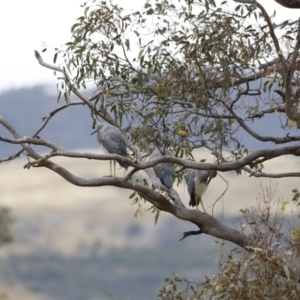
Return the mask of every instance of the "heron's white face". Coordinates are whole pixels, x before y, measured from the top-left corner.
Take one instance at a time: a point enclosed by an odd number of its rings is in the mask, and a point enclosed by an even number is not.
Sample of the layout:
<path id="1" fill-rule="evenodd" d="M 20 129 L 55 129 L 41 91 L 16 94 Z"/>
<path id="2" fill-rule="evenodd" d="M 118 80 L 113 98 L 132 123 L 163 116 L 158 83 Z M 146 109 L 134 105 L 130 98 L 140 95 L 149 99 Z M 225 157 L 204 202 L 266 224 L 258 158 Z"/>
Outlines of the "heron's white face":
<path id="1" fill-rule="evenodd" d="M 97 126 L 97 131 L 100 132 L 103 130 L 105 125 L 103 124 L 101 124 Z"/>

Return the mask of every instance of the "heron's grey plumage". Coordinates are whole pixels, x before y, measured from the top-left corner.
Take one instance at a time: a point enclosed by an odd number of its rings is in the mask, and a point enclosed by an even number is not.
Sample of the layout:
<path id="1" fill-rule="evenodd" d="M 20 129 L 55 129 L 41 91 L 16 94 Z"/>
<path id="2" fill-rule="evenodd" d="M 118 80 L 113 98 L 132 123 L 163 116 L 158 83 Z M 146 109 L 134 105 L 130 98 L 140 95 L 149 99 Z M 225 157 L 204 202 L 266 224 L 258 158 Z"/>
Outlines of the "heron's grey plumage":
<path id="1" fill-rule="evenodd" d="M 190 195 L 190 200 L 189 205 L 192 206 L 198 206 L 200 202 L 202 206 L 204 211 L 205 211 L 202 201 L 201 195 L 202 196 L 206 190 L 209 183 L 212 178 L 216 177 L 217 173 L 215 170 L 201 170 L 189 169 L 187 175 L 186 179 L 188 188 L 188 191 Z"/>
<path id="2" fill-rule="evenodd" d="M 91 133 L 93 134 L 97 132 L 97 138 L 98 142 L 102 145 L 104 152 L 111 154 L 117 154 L 124 157 L 128 158 L 127 149 L 127 143 L 125 138 L 121 131 L 117 128 L 111 125 L 101 123 L 97 126 L 95 130 L 95 131 Z M 119 160 L 117 160 L 120 166 L 124 167 L 125 169 L 129 168 L 127 164 Z"/>
<path id="3" fill-rule="evenodd" d="M 173 184 L 174 166 L 174 164 L 170 163 L 162 163 L 155 165 L 153 168 L 154 172 L 164 186 L 165 185 L 167 188 L 171 188 Z M 164 155 L 169 156 L 172 156 L 171 152 L 166 149 L 164 150 L 164 154 L 163 154 L 161 150 L 157 148 L 155 148 L 152 152 L 150 158 L 151 159 L 160 157 Z"/>

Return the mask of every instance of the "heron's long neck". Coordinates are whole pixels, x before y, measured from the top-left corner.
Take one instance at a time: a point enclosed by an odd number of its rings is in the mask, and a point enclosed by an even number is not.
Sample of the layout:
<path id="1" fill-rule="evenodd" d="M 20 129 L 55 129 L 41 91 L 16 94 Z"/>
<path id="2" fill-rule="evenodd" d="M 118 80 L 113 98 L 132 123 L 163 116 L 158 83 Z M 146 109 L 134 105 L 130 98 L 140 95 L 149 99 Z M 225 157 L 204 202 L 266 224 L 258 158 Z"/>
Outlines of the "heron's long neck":
<path id="1" fill-rule="evenodd" d="M 97 134 L 97 139 L 99 143 L 102 147 L 103 148 L 104 148 L 102 144 L 102 140 L 101 131 L 98 131 Z"/>
<path id="2" fill-rule="evenodd" d="M 199 185 L 199 182 L 195 184 L 195 192 L 198 197 L 201 197 L 205 192 L 207 188 L 207 185 L 204 183 L 200 183 Z"/>

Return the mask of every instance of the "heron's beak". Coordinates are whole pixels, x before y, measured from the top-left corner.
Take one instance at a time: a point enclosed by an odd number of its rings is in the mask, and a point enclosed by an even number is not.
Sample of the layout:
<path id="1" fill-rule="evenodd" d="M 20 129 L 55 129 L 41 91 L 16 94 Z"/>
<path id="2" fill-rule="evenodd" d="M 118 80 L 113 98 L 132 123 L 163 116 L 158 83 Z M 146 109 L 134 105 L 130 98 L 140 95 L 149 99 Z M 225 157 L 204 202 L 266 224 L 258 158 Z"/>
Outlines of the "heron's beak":
<path id="1" fill-rule="evenodd" d="M 212 178 L 212 175 L 210 174 L 207 181 L 207 186 L 208 186 Z"/>
<path id="2" fill-rule="evenodd" d="M 95 134 L 99 129 L 97 129 L 91 133 L 91 135 Z"/>

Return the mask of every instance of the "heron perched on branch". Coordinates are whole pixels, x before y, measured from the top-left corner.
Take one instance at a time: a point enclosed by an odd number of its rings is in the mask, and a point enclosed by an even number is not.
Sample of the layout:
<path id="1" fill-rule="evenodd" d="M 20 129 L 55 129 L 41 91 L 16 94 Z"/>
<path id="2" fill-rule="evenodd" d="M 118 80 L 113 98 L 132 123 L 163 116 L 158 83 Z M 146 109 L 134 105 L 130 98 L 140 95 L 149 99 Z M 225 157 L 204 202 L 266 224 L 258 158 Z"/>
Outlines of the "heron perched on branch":
<path id="1" fill-rule="evenodd" d="M 174 164 L 170 163 L 162 163 L 155 165 L 153 168 L 154 172 L 156 175 L 160 180 L 162 184 L 168 188 L 171 188 L 173 184 L 174 166 Z M 157 158 L 163 156 L 172 156 L 172 155 L 170 151 L 166 149 L 164 150 L 160 150 L 159 148 L 155 148 L 152 152 L 150 158 L 150 159 Z"/>
<path id="2" fill-rule="evenodd" d="M 216 177 L 217 173 L 215 170 L 201 170 L 189 169 L 186 178 L 187 185 L 188 187 L 188 191 L 190 195 L 190 200 L 189 205 L 192 206 L 197 206 L 197 208 L 200 202 L 205 213 L 205 209 L 202 200 L 202 196 L 206 190 L 212 178 Z"/>
<path id="3" fill-rule="evenodd" d="M 103 149 L 104 152 L 110 154 L 117 154 L 122 156 L 126 158 L 128 157 L 127 152 L 127 143 L 125 138 L 121 131 L 117 128 L 111 125 L 101 123 L 101 124 L 97 125 L 96 129 L 91 134 L 97 133 L 97 138 L 98 142 L 102 145 Z M 129 166 L 121 160 L 117 160 L 120 166 L 125 168 L 126 170 Z M 113 161 L 114 165 L 114 177 L 116 177 L 116 162 L 115 160 Z M 110 161 L 110 176 L 113 176 L 112 171 L 112 161 Z"/>

